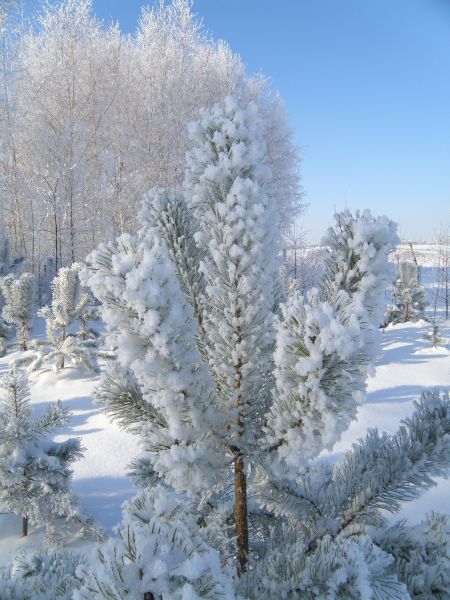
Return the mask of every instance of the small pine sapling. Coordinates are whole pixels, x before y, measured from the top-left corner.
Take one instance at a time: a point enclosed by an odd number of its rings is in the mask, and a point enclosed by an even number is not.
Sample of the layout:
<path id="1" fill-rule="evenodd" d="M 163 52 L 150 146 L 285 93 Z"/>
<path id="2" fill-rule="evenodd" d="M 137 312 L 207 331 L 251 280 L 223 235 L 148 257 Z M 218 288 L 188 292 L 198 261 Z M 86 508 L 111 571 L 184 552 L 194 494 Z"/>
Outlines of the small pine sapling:
<path id="1" fill-rule="evenodd" d="M 94 371 L 98 371 L 98 367 L 95 355 L 92 348 L 82 342 L 74 335 L 66 335 L 65 330 L 59 326 L 50 307 L 43 307 L 38 314 L 46 319 L 46 332 L 47 338 L 43 341 L 33 341 L 32 345 L 36 352 L 31 356 L 17 360 L 13 363 L 18 366 L 22 366 L 28 363 L 28 371 L 34 371 L 45 365 L 49 365 L 56 371 L 62 369 L 66 366 L 71 366 L 82 365 L 88 369 Z"/>
<path id="2" fill-rule="evenodd" d="M 385 324 L 394 323 L 406 322 L 423 318 L 426 304 L 424 291 L 419 282 L 419 273 L 417 265 L 411 262 L 404 262 L 398 264 L 398 273 L 394 283 L 392 294 L 393 304 L 388 306 L 385 316 Z"/>
<path id="3" fill-rule="evenodd" d="M 19 276 L 8 275 L 0 279 L 0 289 L 5 300 L 5 305 L 2 311 L 2 315 L 6 322 L 12 324 L 17 327 L 18 333 L 18 341 L 22 350 L 27 350 L 29 333 L 29 325 L 33 315 L 33 299 L 34 277 L 29 273 L 24 273 Z"/>
<path id="4" fill-rule="evenodd" d="M 82 522 L 75 500 L 70 491 L 71 471 L 69 465 L 81 456 L 82 452 L 79 439 L 72 438 L 60 443 L 51 441 L 48 436 L 53 430 L 65 424 L 71 413 L 59 403 L 52 404 L 40 418 L 33 418 L 30 403 L 30 393 L 28 379 L 24 372 L 13 371 L 0 380 L 1 391 L 0 402 L 0 506 L 1 510 L 14 513 L 23 517 L 23 535 L 27 536 L 29 523 L 44 525 L 49 538 L 58 537 L 58 525 L 65 522 L 69 523 Z"/>
<path id="5" fill-rule="evenodd" d="M 88 306 L 89 300 L 89 295 L 83 291 L 79 278 L 80 265 L 75 263 L 70 267 L 61 268 L 52 283 L 52 300 L 51 304 L 40 309 L 38 314 L 44 318 L 46 323 L 46 340 L 34 340 L 30 345 L 35 352 L 27 356 L 16 359 L 12 364 L 17 367 L 28 366 L 28 371 L 34 371 L 45 365 L 49 365 L 56 371 L 68 365 L 73 366 L 80 364 L 93 371 L 97 371 L 98 367 L 95 354 L 96 345 L 92 342 L 93 335 L 86 323 L 92 316 Z M 78 332 L 69 331 L 78 320 L 82 328 Z"/>
<path id="6" fill-rule="evenodd" d="M 442 335 L 441 330 L 441 326 L 439 322 L 435 320 L 431 324 L 428 328 L 428 330 L 424 333 L 423 338 L 426 341 L 434 348 L 439 346 L 443 346 L 448 342 Z"/>
<path id="7" fill-rule="evenodd" d="M 64 267 L 60 269 L 57 276 L 53 279 L 52 286 L 52 300 L 50 310 L 46 310 L 44 316 L 47 322 L 47 328 L 50 342 L 54 345 L 56 343 L 60 361 L 59 368 L 64 368 L 65 359 L 65 355 L 70 353 L 73 349 L 74 344 L 65 345 L 69 326 L 85 312 L 89 299 L 87 294 L 83 292 L 79 278 L 79 272 L 82 266 L 75 262 L 71 267 Z M 57 341 L 57 330 L 59 334 Z"/>

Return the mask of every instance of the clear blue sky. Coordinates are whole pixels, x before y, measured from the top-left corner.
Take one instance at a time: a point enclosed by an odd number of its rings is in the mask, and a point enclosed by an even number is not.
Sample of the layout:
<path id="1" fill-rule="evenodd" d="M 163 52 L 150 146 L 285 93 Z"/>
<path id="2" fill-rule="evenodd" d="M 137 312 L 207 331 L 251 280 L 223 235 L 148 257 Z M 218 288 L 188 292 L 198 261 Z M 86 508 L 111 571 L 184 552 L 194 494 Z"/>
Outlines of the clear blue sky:
<path id="1" fill-rule="evenodd" d="M 301 173 L 308 210 L 302 221 L 312 240 L 319 239 L 330 222 L 335 209 L 368 207 L 376 214 L 385 214 L 400 223 L 400 236 L 411 239 L 429 239 L 438 228 L 450 225 L 450 0 L 259 0 L 196 0 L 193 7 L 212 35 L 226 40 L 234 51 L 239 53 L 250 72 L 260 71 L 269 76 L 284 98 L 302 157 Z M 137 0 L 94 0 L 94 10 L 101 19 L 118 21 L 124 31 L 134 31 L 141 6 L 148 3 Z"/>

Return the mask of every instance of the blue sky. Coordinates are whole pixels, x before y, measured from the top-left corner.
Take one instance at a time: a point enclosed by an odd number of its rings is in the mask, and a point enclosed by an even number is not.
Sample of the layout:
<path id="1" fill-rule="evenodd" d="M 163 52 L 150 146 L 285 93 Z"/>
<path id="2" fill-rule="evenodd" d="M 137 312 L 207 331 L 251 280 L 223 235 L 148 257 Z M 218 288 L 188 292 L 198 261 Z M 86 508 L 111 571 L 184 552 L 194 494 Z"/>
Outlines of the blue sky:
<path id="1" fill-rule="evenodd" d="M 319 239 L 330 222 L 335 209 L 368 207 L 376 214 L 385 214 L 400 223 L 400 235 L 406 239 L 429 239 L 438 228 L 450 226 L 450 0 L 234 0 L 196 0 L 193 7 L 212 35 L 226 40 L 234 51 L 239 53 L 250 72 L 260 71 L 269 76 L 285 100 L 296 141 L 301 148 L 302 162 L 301 173 L 308 209 L 302 221 L 312 241 Z M 137 0 L 93 0 L 94 10 L 99 18 L 118 20 L 124 31 L 134 32 L 141 4 L 148 4 Z"/>

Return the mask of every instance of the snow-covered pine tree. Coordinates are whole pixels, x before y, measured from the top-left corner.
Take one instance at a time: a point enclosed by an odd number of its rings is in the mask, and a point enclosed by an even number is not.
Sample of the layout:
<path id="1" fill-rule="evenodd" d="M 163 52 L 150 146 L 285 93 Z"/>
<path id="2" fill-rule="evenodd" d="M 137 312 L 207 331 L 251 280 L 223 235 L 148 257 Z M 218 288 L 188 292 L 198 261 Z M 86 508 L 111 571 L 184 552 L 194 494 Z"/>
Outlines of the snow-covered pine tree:
<path id="1" fill-rule="evenodd" d="M 9 337 L 12 333 L 11 328 L 5 320 L 0 316 L 0 357 L 6 356 L 7 348 L 7 341 Z"/>
<path id="2" fill-rule="evenodd" d="M 45 525 L 48 537 L 57 535 L 58 523 L 81 521 L 75 500 L 70 491 L 71 472 L 69 465 L 82 455 L 79 438 L 71 438 L 63 442 L 53 442 L 48 437 L 49 433 L 66 423 L 71 413 L 59 403 L 52 404 L 46 412 L 38 418 L 33 419 L 30 403 L 30 393 L 28 380 L 25 374 L 19 371 L 13 371 L 0 380 L 1 391 L 0 400 L 0 506 L 1 510 L 23 516 L 23 535 L 27 535 L 28 523 Z"/>
<path id="3" fill-rule="evenodd" d="M 398 264 L 398 271 L 397 276 L 394 282 L 392 294 L 393 304 L 388 306 L 385 316 L 385 323 L 396 323 L 419 319 L 423 317 L 426 304 L 424 289 L 419 285 L 418 269 L 417 264 L 410 262 L 403 262 Z"/>
<path id="4" fill-rule="evenodd" d="M 88 303 L 89 297 L 82 289 L 79 277 L 79 272 L 82 266 L 78 263 L 74 263 L 69 267 L 65 267 L 61 268 L 52 283 L 52 292 L 51 313 L 46 314 L 46 319 L 52 319 L 54 323 L 50 326 L 52 330 L 52 340 L 56 335 L 56 329 L 59 329 L 61 345 L 66 340 L 67 328 L 84 313 Z M 61 353 L 61 362 L 60 367 L 64 368 L 64 353 Z"/>
<path id="5" fill-rule="evenodd" d="M 224 110 L 217 106 L 212 113 L 204 112 L 202 122 L 193 134 L 200 146 L 190 157 L 187 180 L 188 196 L 199 226 L 195 236 L 199 248 L 192 258 L 194 263 L 196 254 L 202 256 L 198 267 L 204 279 L 205 293 L 196 307 L 197 293 L 185 295 L 194 305 L 197 321 L 202 320 L 198 352 L 194 345 L 196 327 L 191 310 L 183 297 L 166 249 L 159 243 L 154 215 L 165 199 L 155 199 L 152 209 L 145 209 L 140 220 L 148 223 L 137 239 L 122 236 L 116 244 L 101 249 L 92 259 L 94 271 L 87 279 L 96 295 L 103 303 L 102 314 L 108 325 L 119 327 L 116 334 L 119 360 L 124 368 L 130 367 L 137 377 L 148 402 L 163 413 L 162 426 L 176 439 L 157 444 L 153 467 L 168 483 L 191 492 L 207 492 L 207 481 L 220 483 L 227 491 L 236 490 L 237 553 L 242 570 L 246 566 L 248 550 L 248 536 L 245 456 L 259 452 L 257 438 L 268 403 L 272 363 L 270 349 L 273 344 L 272 312 L 277 268 L 273 206 L 264 190 L 264 181 L 267 175 L 263 162 L 265 148 L 257 133 L 256 109 L 240 110 L 230 98 Z M 181 454 L 188 433 L 180 429 L 179 421 L 190 423 L 189 438 L 211 440 L 215 448 L 207 454 L 209 460 L 195 463 L 192 449 L 189 459 Z M 196 289 L 191 264 L 182 265 L 174 253 L 174 246 L 169 244 L 183 289 Z M 205 174 L 196 171 L 203 163 L 207 166 Z M 164 458 L 165 446 L 170 450 L 171 459 Z M 204 476 L 191 476 L 192 467 Z M 188 235 L 176 238 L 188 244 Z M 177 403 L 170 399 L 174 392 Z"/>
<path id="6" fill-rule="evenodd" d="M 241 109 L 232 100 L 203 113 L 201 121 L 191 128 L 196 147 L 188 159 L 185 196 L 158 190 L 149 195 L 140 217 L 143 228 L 136 237 L 124 236 L 93 254 L 85 278 L 102 304 L 101 311 L 118 352 L 119 365 L 106 375 L 96 395 L 120 424 L 141 433 L 146 453 L 134 464 L 134 478 L 143 488 L 137 502 L 147 504 L 149 516 L 141 520 L 138 510 L 126 511 L 122 540 L 99 552 L 97 567 L 91 570 L 81 597 L 112 598 L 140 597 L 168 600 L 189 592 L 193 598 L 298 599 L 411 599 L 399 546 L 388 549 L 388 527 L 382 510 L 398 511 L 402 500 L 411 500 L 434 483 L 432 477 L 445 473 L 450 460 L 450 404 L 436 394 L 425 397 L 394 437 L 371 432 L 338 464 L 314 460 L 323 446 L 330 446 L 347 426 L 364 391 L 368 365 L 373 355 L 380 310 L 378 296 L 386 278 L 387 255 L 396 241 L 394 227 L 388 220 L 343 213 L 330 236 L 330 256 L 323 284 L 305 300 L 295 294 L 279 306 L 276 234 L 271 206 L 264 191 L 265 169 L 260 167 L 264 146 L 260 143 L 258 121 L 252 108 Z M 189 557 L 179 554 L 174 562 L 166 543 L 186 505 L 182 519 L 197 523 L 184 545 L 188 549 L 197 538 L 219 551 L 222 565 L 215 583 L 221 586 L 231 564 L 238 567 L 234 590 L 217 593 L 213 586 L 196 588 L 194 565 L 201 564 L 201 550 Z M 427 572 L 432 553 L 412 568 Z M 148 542 L 154 559 L 145 561 L 143 551 Z M 109 588 L 99 589 L 97 569 Z M 291 461 L 284 448 L 292 448 L 296 459 Z M 421 556 L 421 548 L 416 544 L 413 557 Z M 196 248 L 189 249 L 193 232 Z M 408 531 L 402 539 L 415 539 Z"/>
<path id="7" fill-rule="evenodd" d="M 426 341 L 434 348 L 445 345 L 447 341 L 442 335 L 440 322 L 436 321 L 433 321 L 428 328 L 428 330 L 424 333 L 423 338 Z"/>
<path id="8" fill-rule="evenodd" d="M 8 345 L 7 341 L 12 332 L 10 327 L 8 323 L 2 318 L 1 313 L 1 296 L 0 298 L 0 357 L 4 357 L 7 353 Z"/>
<path id="9" fill-rule="evenodd" d="M 49 365 L 55 372 L 63 368 L 68 365 L 73 366 L 82 365 L 88 369 L 94 371 L 98 371 L 98 366 L 96 358 L 96 348 L 83 341 L 75 335 L 66 335 L 66 331 L 65 326 L 59 326 L 51 307 L 44 307 L 37 313 L 46 319 L 46 340 L 33 340 L 30 346 L 35 352 L 24 357 L 16 358 L 10 365 L 22 367 L 27 366 L 29 371 L 34 371 L 39 369 L 45 365 Z"/>
<path id="10" fill-rule="evenodd" d="M 64 330 L 84 312 L 89 300 L 89 296 L 82 288 L 79 277 L 79 273 L 82 267 L 80 263 L 74 263 L 69 267 L 62 267 L 52 282 L 52 299 L 51 306 L 57 326 Z"/>
<path id="11" fill-rule="evenodd" d="M 0 357 L 5 356 L 7 349 L 7 340 L 12 334 L 12 329 L 11 327 L 2 316 L 2 311 L 4 304 L 4 300 L 0 289 Z M 9 239 L 1 233 L 0 234 L 0 277 L 4 277 L 10 272 L 11 266 L 9 252 Z M 2 225 L 1 222 L 1 214 L 0 217 L 0 226 Z M 1 232 L 4 227 L 0 227 Z"/>
<path id="12" fill-rule="evenodd" d="M 80 265 L 75 263 L 70 267 L 61 268 L 52 283 L 52 300 L 50 306 L 45 306 L 39 310 L 38 315 L 44 317 L 46 324 L 46 340 L 33 340 L 30 345 L 36 352 L 17 359 L 11 364 L 21 367 L 27 365 L 30 371 L 36 370 L 44 364 L 51 365 L 53 369 L 58 370 L 69 364 L 73 366 L 79 364 L 95 372 L 98 368 L 94 349 L 95 345 L 90 338 L 90 332 L 87 323 L 91 315 L 88 305 L 89 301 L 89 296 L 82 288 L 79 277 Z M 80 323 L 80 329 L 79 333 L 69 332 L 69 327 L 73 325 L 76 320 Z"/>
<path id="13" fill-rule="evenodd" d="M 260 126 L 254 105 L 242 110 L 230 99 L 226 99 L 224 109 L 217 106 L 211 111 L 204 111 L 201 120 L 189 129 L 195 145 L 187 160 L 185 194 L 199 225 L 195 240 L 204 253 L 200 266 L 205 279 L 205 327 L 209 367 L 214 379 L 219 400 L 227 413 L 227 444 L 232 453 L 234 477 L 237 554 L 241 572 L 246 569 L 249 549 L 247 482 L 248 469 L 258 453 L 262 422 L 268 406 L 273 364 L 271 352 L 274 343 L 273 320 L 276 280 L 279 266 L 275 249 L 277 237 L 276 216 L 265 186 L 270 174 L 263 165 L 266 148 L 260 136 Z"/>
<path id="14" fill-rule="evenodd" d="M 33 316 L 33 305 L 34 277 L 29 273 L 24 273 L 16 277 L 10 274 L 0 279 L 0 289 L 5 300 L 5 305 L 2 311 L 2 315 L 6 322 L 15 325 L 18 329 L 18 340 L 22 349 L 26 351 L 27 347 L 29 334 L 29 323 Z"/>

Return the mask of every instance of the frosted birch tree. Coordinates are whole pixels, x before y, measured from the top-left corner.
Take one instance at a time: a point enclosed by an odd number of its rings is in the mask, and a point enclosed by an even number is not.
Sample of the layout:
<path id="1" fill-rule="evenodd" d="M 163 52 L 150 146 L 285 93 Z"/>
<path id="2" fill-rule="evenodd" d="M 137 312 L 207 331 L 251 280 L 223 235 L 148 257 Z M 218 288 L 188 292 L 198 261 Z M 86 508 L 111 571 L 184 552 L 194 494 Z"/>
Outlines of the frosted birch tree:
<path id="1" fill-rule="evenodd" d="M 230 93 L 245 102 L 254 101 L 264 115 L 262 133 L 269 150 L 265 159 L 271 168 L 271 184 L 267 186 L 269 195 L 279 204 L 282 226 L 288 228 L 301 207 L 297 151 L 288 126 L 282 101 L 265 78 L 248 76 L 240 59 L 225 42 L 216 42 L 205 33 L 188 0 L 180 0 L 143 9 L 136 34 L 124 36 L 117 26 L 105 27 L 93 17 L 91 0 L 65 0 L 42 5 L 35 14 L 30 28 L 24 27 L 16 34 L 9 36 L 4 62 L 5 118 L 0 123 L 0 198 L 14 255 L 26 257 L 29 269 L 40 279 L 48 278 L 43 268 L 51 257 L 55 276 L 60 268 L 81 259 L 101 242 L 138 229 L 136 217 L 143 194 L 152 186 L 169 186 L 181 189 L 184 175 L 183 157 L 191 144 L 187 131 L 188 122 L 197 117 L 199 108 L 221 100 Z"/>

